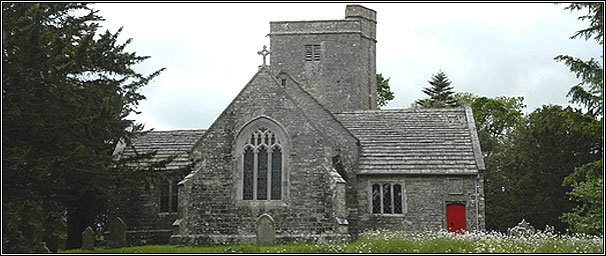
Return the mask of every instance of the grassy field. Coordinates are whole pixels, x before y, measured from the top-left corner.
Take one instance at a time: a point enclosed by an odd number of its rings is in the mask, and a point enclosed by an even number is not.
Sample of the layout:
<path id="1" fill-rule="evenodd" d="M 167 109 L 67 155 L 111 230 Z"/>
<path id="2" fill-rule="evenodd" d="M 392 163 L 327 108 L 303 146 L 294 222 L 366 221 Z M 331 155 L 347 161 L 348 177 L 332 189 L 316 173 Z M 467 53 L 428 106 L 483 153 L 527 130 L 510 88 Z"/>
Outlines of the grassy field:
<path id="1" fill-rule="evenodd" d="M 59 253 L 597 253 L 603 253 L 603 238 L 598 237 L 577 235 L 573 236 L 561 235 L 549 231 L 515 236 L 511 236 L 496 232 L 468 232 L 464 235 L 445 232 L 436 232 L 414 233 L 386 231 L 374 231 L 365 233 L 359 240 L 348 244 L 289 244 L 265 247 L 245 244 L 237 245 L 195 246 L 173 246 L 163 245 L 121 248 L 105 250 L 98 248 L 94 251 L 68 250 Z"/>

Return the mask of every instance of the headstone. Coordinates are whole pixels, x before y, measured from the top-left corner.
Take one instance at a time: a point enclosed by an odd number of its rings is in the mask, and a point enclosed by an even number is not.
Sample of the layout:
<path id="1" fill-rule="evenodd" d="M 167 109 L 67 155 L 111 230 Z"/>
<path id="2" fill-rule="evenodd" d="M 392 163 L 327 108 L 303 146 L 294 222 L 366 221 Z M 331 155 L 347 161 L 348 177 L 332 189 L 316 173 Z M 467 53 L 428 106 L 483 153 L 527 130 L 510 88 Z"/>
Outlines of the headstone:
<path id="1" fill-rule="evenodd" d="M 534 233 L 536 230 L 532 225 L 531 227 L 530 223 L 526 222 L 525 219 L 521 219 L 523 220 L 514 227 L 508 229 L 510 235 L 514 235 L 518 236 L 527 235 Z"/>
<path id="2" fill-rule="evenodd" d="M 90 226 L 88 226 L 82 233 L 82 244 L 81 249 L 84 250 L 94 250 L 95 237 L 95 233 L 94 232 Z"/>
<path id="3" fill-rule="evenodd" d="M 111 221 L 110 222 L 108 227 L 109 231 L 109 238 L 107 242 L 107 248 L 117 248 L 126 247 L 126 226 L 122 219 L 118 217 L 117 217 Z"/>
<path id="4" fill-rule="evenodd" d="M 41 242 L 40 241 L 39 246 L 36 252 L 37 253 L 52 253 L 48 247 L 47 247 L 45 242 Z"/>
<path id="5" fill-rule="evenodd" d="M 274 245 L 276 240 L 275 235 L 274 219 L 270 215 L 266 214 L 262 214 L 257 220 L 257 245 L 265 246 Z"/>

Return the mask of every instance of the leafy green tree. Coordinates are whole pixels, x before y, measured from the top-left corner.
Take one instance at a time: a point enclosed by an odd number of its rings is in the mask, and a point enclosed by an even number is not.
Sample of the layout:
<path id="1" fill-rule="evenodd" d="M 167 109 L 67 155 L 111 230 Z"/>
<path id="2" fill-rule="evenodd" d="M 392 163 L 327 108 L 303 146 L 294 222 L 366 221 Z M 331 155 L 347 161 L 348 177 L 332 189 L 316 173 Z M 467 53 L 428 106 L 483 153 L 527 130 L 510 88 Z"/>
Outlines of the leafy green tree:
<path id="1" fill-rule="evenodd" d="M 577 232 L 603 235 L 603 156 L 599 160 L 581 165 L 577 165 L 573 173 L 566 177 L 562 185 L 572 187 L 572 192 L 568 193 L 579 203 L 571 212 L 564 213 L 561 218 L 562 221 L 569 224 L 572 231 Z M 555 56 L 555 61 L 563 61 L 577 77 L 581 79 L 580 83 L 572 87 L 566 96 L 571 97 L 570 103 L 579 103 L 586 111 L 588 115 L 598 120 L 603 128 L 603 100 L 604 96 L 603 73 L 603 63 L 592 58 L 588 61 L 584 61 L 578 58 L 566 55 Z M 604 37 L 603 32 L 603 3 L 573 3 L 564 9 L 574 11 L 587 9 L 588 13 L 579 17 L 581 21 L 588 20 L 590 24 L 588 28 L 577 31 L 570 38 L 574 39 L 580 37 L 586 40 L 593 39 L 603 46 Z M 600 143 L 595 145 L 597 152 L 603 152 L 603 134 L 601 129 L 597 135 L 600 139 Z"/>
<path id="2" fill-rule="evenodd" d="M 565 231 L 567 225 L 558 219 L 563 213 L 573 209 L 575 203 L 568 199 L 567 193 L 571 190 L 561 185 L 563 180 L 570 175 L 576 166 L 580 166 L 586 163 L 598 160 L 602 156 L 601 142 L 602 123 L 579 111 L 569 108 L 563 109 L 559 106 L 544 106 L 530 114 L 515 130 L 512 134 L 512 143 L 503 151 L 500 165 L 502 169 L 503 185 L 504 191 L 498 196 L 502 208 L 499 212 L 501 225 L 505 227 L 512 227 L 522 219 L 526 219 L 536 227 L 540 228 L 549 225 L 560 231 Z"/>
<path id="3" fill-rule="evenodd" d="M 121 29 L 114 33 L 98 31 L 101 17 L 85 3 L 2 3 L 3 56 L 2 61 L 2 121 L 3 144 L 2 153 L 3 227 L 2 252 L 31 252 L 41 240 L 49 241 L 49 237 L 57 238 L 61 226 L 47 223 L 60 223 L 62 218 L 67 218 L 67 249 L 80 247 L 81 232 L 89 225 L 96 229 L 106 215 L 113 187 L 124 176 L 118 167 L 125 164 L 113 162 L 112 153 L 119 140 L 127 140 L 142 130 L 142 126 L 126 118 L 145 97 L 139 93 L 141 87 L 160 74 L 161 70 L 145 75 L 133 70 L 132 66 L 149 58 L 125 50 L 131 39 L 119 44 L 118 39 Z"/>
<path id="4" fill-rule="evenodd" d="M 466 105 L 471 106 L 483 155 L 486 168 L 484 172 L 484 188 L 485 196 L 486 228 L 489 230 L 504 230 L 508 227 L 502 225 L 503 221 L 503 217 L 508 210 L 503 207 L 503 202 L 504 189 L 507 185 L 506 170 L 504 164 L 507 160 L 505 152 L 512 146 L 512 134 L 518 126 L 522 123 L 524 119 L 522 111 L 526 107 L 523 103 L 523 97 L 505 97 L 503 96 L 494 98 L 480 97 L 474 95 L 470 93 L 457 93 L 453 96 L 457 101 L 459 105 Z"/>
<path id="5" fill-rule="evenodd" d="M 377 87 L 377 104 L 378 108 L 380 108 L 387 105 L 389 101 L 393 100 L 394 98 L 394 94 L 390 89 L 389 82 L 390 78 L 384 79 L 382 73 L 381 75 L 380 73 L 376 75 Z"/>
<path id="6" fill-rule="evenodd" d="M 504 209 L 502 204 L 504 188 L 508 186 L 505 165 L 507 159 L 505 159 L 507 149 L 512 146 L 512 134 L 515 130 L 523 121 L 523 115 L 522 111 L 524 107 L 522 97 L 500 97 L 494 98 L 478 97 L 472 102 L 471 106 L 476 124 L 479 139 L 484 157 L 486 169 L 484 173 L 485 185 L 485 196 L 486 226 L 488 230 L 503 229 L 501 218 L 508 209 Z"/>
<path id="7" fill-rule="evenodd" d="M 418 100 L 415 102 L 419 107 L 426 108 L 432 108 L 455 107 L 458 105 L 456 100 L 453 95 L 454 94 L 453 87 L 447 76 L 443 71 L 439 71 L 437 74 L 433 75 L 431 80 L 427 82 L 432 86 L 424 88 L 423 92 L 430 97 L 429 98 Z"/>
<path id="8" fill-rule="evenodd" d="M 522 120 L 523 115 L 522 110 L 526 107 L 523 103 L 524 97 L 506 97 L 503 96 L 494 98 L 480 97 L 473 100 L 471 106 L 476 124 L 481 143 L 481 146 L 486 158 L 499 151 L 498 147 L 503 144 L 509 139 L 511 134 L 517 126 Z"/>
<path id="9" fill-rule="evenodd" d="M 585 233 L 602 236 L 604 231 L 603 218 L 603 159 L 586 164 L 576 169 L 574 173 L 564 179 L 563 186 L 572 185 L 572 192 L 568 192 L 579 204 L 570 212 L 565 213 L 559 218 L 564 222 L 570 224 L 571 231 L 578 233 Z M 582 175 L 586 177 L 578 177 Z"/>
<path id="10" fill-rule="evenodd" d="M 453 97 L 457 103 L 458 106 L 471 106 L 472 102 L 479 97 L 469 92 L 458 92 L 454 94 Z"/>

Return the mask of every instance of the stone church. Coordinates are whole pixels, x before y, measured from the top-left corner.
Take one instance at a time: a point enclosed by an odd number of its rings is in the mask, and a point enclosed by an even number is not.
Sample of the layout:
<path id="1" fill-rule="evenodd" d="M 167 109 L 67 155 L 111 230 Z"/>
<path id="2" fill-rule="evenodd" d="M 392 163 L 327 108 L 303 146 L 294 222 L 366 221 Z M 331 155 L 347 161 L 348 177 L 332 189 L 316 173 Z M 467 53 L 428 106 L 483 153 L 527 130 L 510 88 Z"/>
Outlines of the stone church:
<path id="1" fill-rule="evenodd" d="M 270 22 L 270 48 L 259 52 L 263 57 L 263 63 L 245 86 L 208 129 L 192 130 L 154 131 L 138 138 L 129 145 L 117 148 L 115 154 L 121 156 L 157 150 L 156 160 L 165 158 L 172 154 L 181 153 L 166 169 L 175 169 L 201 159 L 190 174 L 184 177 L 171 177 L 168 182 L 148 187 L 128 200 L 131 210 L 120 215 L 129 228 L 127 234 L 130 245 L 161 243 L 188 244 L 256 243 L 259 218 L 268 219 L 277 242 L 348 240 L 355 239 L 363 231 L 373 229 L 412 230 L 484 230 L 483 160 L 471 108 L 378 110 L 376 80 L 376 12 L 359 5 L 347 5 L 344 20 L 289 21 Z"/>

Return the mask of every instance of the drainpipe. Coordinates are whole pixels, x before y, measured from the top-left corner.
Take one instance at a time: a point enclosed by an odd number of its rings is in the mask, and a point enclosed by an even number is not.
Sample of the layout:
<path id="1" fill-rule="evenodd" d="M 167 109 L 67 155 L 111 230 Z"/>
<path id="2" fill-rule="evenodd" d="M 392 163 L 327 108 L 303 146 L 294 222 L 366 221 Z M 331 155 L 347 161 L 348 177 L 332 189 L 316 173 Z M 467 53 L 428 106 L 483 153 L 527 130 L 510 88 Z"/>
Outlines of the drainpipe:
<path id="1" fill-rule="evenodd" d="M 476 213 L 476 222 L 478 231 L 480 230 L 479 215 L 479 184 L 480 174 L 478 173 L 475 180 L 474 181 L 475 189 Z"/>

